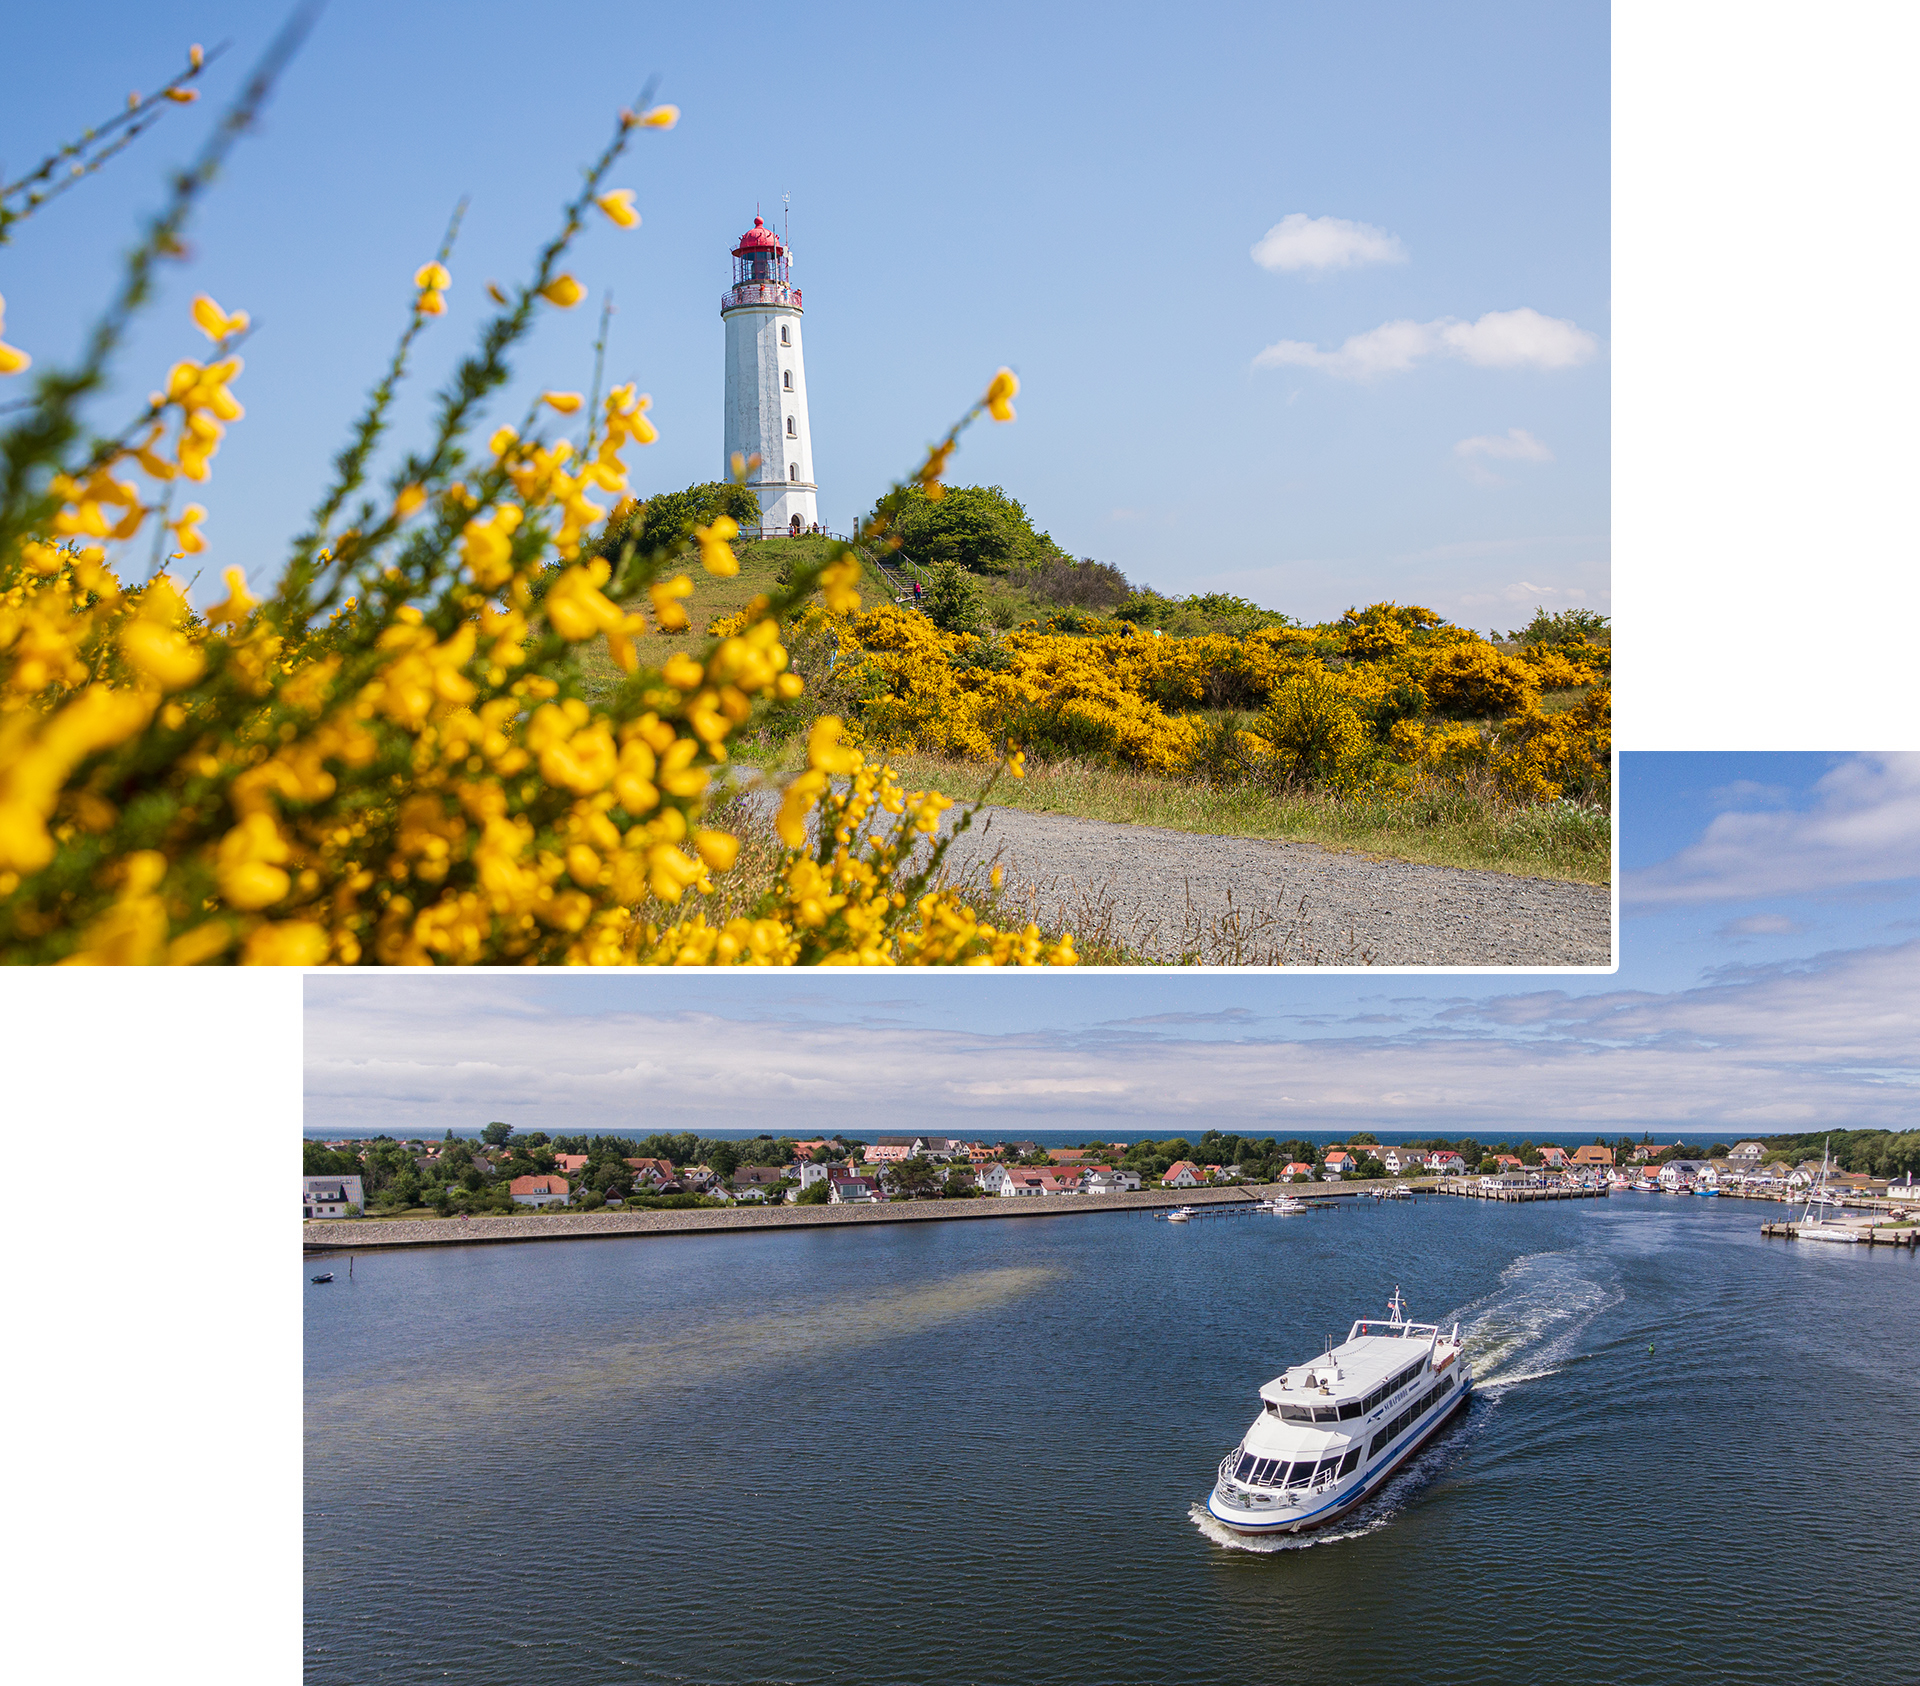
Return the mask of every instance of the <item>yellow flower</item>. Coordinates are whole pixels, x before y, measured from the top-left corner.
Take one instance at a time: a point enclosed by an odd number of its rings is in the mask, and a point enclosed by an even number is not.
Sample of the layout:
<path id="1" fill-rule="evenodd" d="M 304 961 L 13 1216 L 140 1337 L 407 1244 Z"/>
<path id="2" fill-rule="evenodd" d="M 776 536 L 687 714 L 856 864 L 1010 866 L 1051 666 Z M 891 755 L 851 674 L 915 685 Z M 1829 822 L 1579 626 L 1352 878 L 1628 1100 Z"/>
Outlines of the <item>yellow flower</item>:
<path id="1" fill-rule="evenodd" d="M 655 107 L 642 114 L 638 120 L 640 126 L 668 129 L 674 126 L 680 116 L 680 107 L 668 104 Z"/>
<path id="2" fill-rule="evenodd" d="M 446 307 L 443 295 L 438 290 L 428 289 L 420 294 L 416 302 L 416 309 L 422 316 L 437 316 L 445 314 Z"/>
<path id="3" fill-rule="evenodd" d="M 0 342 L 0 374 L 13 374 L 21 372 L 31 365 L 31 358 L 28 353 Z M 4 297 L 0 295 L 0 327 L 4 327 L 4 314 L 5 302 Z"/>
<path id="4" fill-rule="evenodd" d="M 207 610 L 206 615 L 209 624 L 240 624 L 259 602 L 247 592 L 244 571 L 237 566 L 224 571 L 223 577 L 228 593 L 227 597 Z"/>
<path id="5" fill-rule="evenodd" d="M 992 418 L 999 423 L 1014 420 L 1015 413 L 1010 401 L 1019 391 L 1019 381 L 1009 368 L 1002 367 L 996 374 L 989 386 L 984 401 Z"/>
<path id="6" fill-rule="evenodd" d="M 586 290 L 571 274 L 563 274 L 555 278 L 540 290 L 541 296 L 551 303 L 561 308 L 570 308 L 578 304 L 586 295 Z"/>
<path id="7" fill-rule="evenodd" d="M 173 102 L 185 104 L 194 102 L 200 97 L 197 90 L 180 87 L 174 87 L 166 90 L 166 97 Z"/>
<path id="8" fill-rule="evenodd" d="M 166 692 L 182 689 L 199 678 L 204 670 L 204 657 L 180 634 L 152 620 L 134 620 L 124 627 L 119 636 L 120 649 L 131 666 Z"/>
<path id="9" fill-rule="evenodd" d="M 394 507 L 395 518 L 402 520 L 406 519 L 423 507 L 426 501 L 426 493 L 424 487 L 415 481 L 404 486 L 396 496 Z"/>
<path id="10" fill-rule="evenodd" d="M 444 290 L 451 286 L 451 276 L 449 271 L 437 261 L 432 261 L 421 267 L 414 276 L 414 286 L 424 290 Z"/>
<path id="11" fill-rule="evenodd" d="M 205 59 L 204 49 L 200 44 L 196 43 L 189 48 L 189 61 L 192 68 L 198 70 L 204 65 Z"/>
<path id="12" fill-rule="evenodd" d="M 620 228 L 632 228 L 641 222 L 640 214 L 633 208 L 634 190 L 621 189 L 609 192 L 596 198 L 595 205 Z"/>
<path id="13" fill-rule="evenodd" d="M 702 565 L 715 577 L 730 578 L 738 574 L 739 566 L 728 543 L 739 535 L 738 524 L 730 517 L 722 513 L 708 526 L 696 526 L 693 535 L 699 546 Z"/>
<path id="14" fill-rule="evenodd" d="M 228 315 L 210 296 L 203 293 L 196 296 L 192 305 L 193 320 L 203 333 L 217 345 L 226 339 L 246 330 L 250 321 L 249 314 L 242 310 Z"/>
<path id="15" fill-rule="evenodd" d="M 739 847 L 739 840 L 731 834 L 714 830 L 701 830 L 696 833 L 694 839 L 698 853 L 710 869 L 723 872 L 730 870 L 735 863 Z"/>
<path id="16" fill-rule="evenodd" d="M 197 554 L 205 549 L 205 541 L 199 530 L 199 525 L 207 518 L 208 510 L 196 501 L 188 504 L 178 519 L 166 525 L 175 532 L 180 550 L 187 555 Z"/>
<path id="17" fill-rule="evenodd" d="M 327 932 L 321 925 L 308 921 L 295 920 L 261 925 L 248 938 L 243 950 L 243 962 L 250 965 L 313 966 L 323 964 L 329 956 L 329 942 Z"/>
<path id="18" fill-rule="evenodd" d="M 580 410 L 584 402 L 583 396 L 577 392 L 546 391 L 542 395 L 542 401 L 562 414 L 573 414 Z"/>

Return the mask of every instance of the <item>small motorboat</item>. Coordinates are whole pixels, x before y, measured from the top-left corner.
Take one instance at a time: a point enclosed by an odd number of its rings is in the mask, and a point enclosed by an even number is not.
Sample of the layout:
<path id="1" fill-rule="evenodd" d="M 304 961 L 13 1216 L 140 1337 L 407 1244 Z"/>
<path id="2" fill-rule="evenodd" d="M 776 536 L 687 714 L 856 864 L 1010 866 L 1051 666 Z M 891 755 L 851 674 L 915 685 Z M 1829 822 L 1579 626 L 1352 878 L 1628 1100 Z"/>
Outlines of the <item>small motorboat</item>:
<path id="1" fill-rule="evenodd" d="M 1279 1216 L 1297 1215 L 1309 1210 L 1308 1204 L 1290 1195 L 1282 1195 L 1266 1203 L 1264 1209 L 1272 1215 Z"/>
<path id="2" fill-rule="evenodd" d="M 331 1283 L 334 1279 L 334 1273 L 329 1271 L 310 1278 L 311 1282 L 317 1284 L 324 1284 Z"/>
<path id="3" fill-rule="evenodd" d="M 1167 1221 L 1171 1223 L 1183 1223 L 1191 1221 L 1194 1214 L 1195 1209 L 1186 1205 L 1168 1214 Z"/>

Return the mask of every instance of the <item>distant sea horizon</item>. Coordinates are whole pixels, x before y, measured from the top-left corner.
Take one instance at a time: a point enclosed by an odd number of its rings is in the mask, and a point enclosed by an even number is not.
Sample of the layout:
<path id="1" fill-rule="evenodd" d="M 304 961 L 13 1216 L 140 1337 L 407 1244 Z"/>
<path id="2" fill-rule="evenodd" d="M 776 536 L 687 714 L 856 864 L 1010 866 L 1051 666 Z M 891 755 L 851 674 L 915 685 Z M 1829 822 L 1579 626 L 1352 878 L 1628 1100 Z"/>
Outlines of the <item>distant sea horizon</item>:
<path id="1" fill-rule="evenodd" d="M 1371 1131 L 1383 1147 L 1442 1137 L 1493 1142 L 1529 1140 L 1537 1144 L 1582 1145 L 1602 1136 L 1609 1144 L 1624 1136 L 1661 1142 L 1707 1143 L 1765 1139 L 1749 1131 L 1691 1130 L 1681 1134 L 1628 1129 L 1567 1131 L 1483 1127 L 1451 1131 L 1444 1125 L 1388 1132 L 1362 1123 L 1349 1132 L 1324 1129 L 1238 1131 L 1244 1139 L 1302 1140 L 1324 1145 L 1346 1143 L 1353 1135 Z M 953 1131 L 953 1139 L 988 1141 L 1031 1141 L 1042 1147 L 1072 1147 L 1091 1140 L 1132 1143 L 1181 1137 L 1196 1143 L 1209 1127 L 1235 1134 L 1228 1126 L 1203 1125 L 1190 1132 L 1177 1127 L 1154 1130 L 1030 1130 L 1004 1134 L 991 1131 Z M 616 1126 L 515 1125 L 516 1137 L 543 1130 L 549 1135 L 614 1135 L 640 1140 L 651 1135 L 693 1133 L 706 1140 L 750 1140 L 765 1134 L 813 1140 L 806 1132 L 741 1127 Z M 384 1135 L 395 1140 L 444 1140 L 446 1125 L 436 1129 L 410 1130 L 399 1126 L 377 1129 L 332 1130 L 303 1126 L 303 1140 L 372 1140 Z M 869 1144 L 882 1135 L 921 1134 L 895 1126 L 873 1127 L 844 1126 L 840 1133 Z M 484 1126 L 453 1129 L 455 1139 L 480 1140 Z"/>

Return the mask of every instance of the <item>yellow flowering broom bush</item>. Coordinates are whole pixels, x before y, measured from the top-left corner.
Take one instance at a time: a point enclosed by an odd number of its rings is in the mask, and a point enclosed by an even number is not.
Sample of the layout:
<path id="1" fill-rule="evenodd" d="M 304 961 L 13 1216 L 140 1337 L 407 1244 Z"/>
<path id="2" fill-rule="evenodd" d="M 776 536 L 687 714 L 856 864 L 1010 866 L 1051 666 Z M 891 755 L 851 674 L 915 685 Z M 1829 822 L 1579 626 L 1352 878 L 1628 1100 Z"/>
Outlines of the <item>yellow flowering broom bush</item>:
<path id="1" fill-rule="evenodd" d="M 1221 776 L 1221 707 L 1262 710 L 1245 729 L 1224 726 L 1235 737 L 1224 758 L 1231 775 L 1342 792 L 1392 792 L 1418 777 L 1444 780 L 1485 773 L 1510 802 L 1537 802 L 1604 789 L 1610 773 L 1610 697 L 1593 668 L 1557 649 L 1509 654 L 1425 609 L 1380 603 L 1324 628 L 1269 627 L 1245 636 L 1152 637 L 1122 623 L 1081 619 L 1074 634 L 1028 625 L 999 636 L 940 630 L 924 615 L 889 605 L 850 615 L 813 603 L 796 618 L 802 639 L 830 653 L 840 675 L 859 675 L 857 713 L 849 728 L 878 750 L 917 750 L 988 761 L 1010 740 L 1042 754 L 1100 760 L 1169 775 Z M 1541 691 L 1583 689 L 1587 694 L 1566 714 L 1543 713 Z M 737 636 L 751 621 L 742 615 L 716 624 L 715 631 Z"/>
<path id="2" fill-rule="evenodd" d="M 374 489 L 371 466 L 417 337 L 446 310 L 452 238 L 416 274 L 400 343 L 283 575 L 257 599 L 234 567 L 222 602 L 198 615 L 168 566 L 203 550 L 207 507 L 176 495 L 206 483 L 227 427 L 240 419 L 246 315 L 201 296 L 190 314 L 211 350 L 177 362 L 131 425 L 107 439 L 83 439 L 79 417 L 203 192 L 292 47 L 283 39 L 222 122 L 130 259 L 121 289 L 77 367 L 42 374 L 0 439 L 0 951 L 12 962 L 1072 963 L 1072 943 L 994 929 L 935 878 L 945 845 L 915 851 L 949 804 L 935 792 L 907 792 L 824 717 L 811 728 L 807 769 L 785 789 L 777 824 L 787 850 L 776 882 L 752 913 L 712 929 L 697 908 L 739 843 L 701 820 L 716 769 L 756 705 L 798 697 L 781 619 L 817 593 L 829 615 L 855 617 L 860 560 L 850 545 L 803 569 L 729 631 L 653 670 L 638 663 L 635 635 L 686 626 L 681 547 L 594 557 L 594 539 L 634 530 L 627 455 L 655 438 L 647 397 L 624 385 L 597 399 L 554 391 L 476 448 L 485 403 L 509 378 L 508 354 L 546 309 L 572 309 L 587 293 L 564 259 L 587 217 L 634 225 L 633 192 L 607 182 L 636 132 L 672 127 L 673 106 L 627 111 L 523 285 L 490 290 L 499 308 L 439 399 L 431 437 Z M 909 482 L 932 491 L 963 428 L 981 410 L 1008 420 L 1017 384 L 1005 370 Z M 623 683 L 598 701 L 580 695 L 575 650 L 603 638 Z M 724 517 L 696 533 L 691 548 L 709 573 L 731 574 L 736 526 Z M 11 188 L 2 233 L 36 207 Z M 583 443 L 550 431 L 554 417 L 586 419 Z M 640 903 L 673 908 L 676 923 L 641 920 Z M 30 355 L 9 347 L 0 374 L 21 374 Z M 884 515 L 857 537 L 884 543 Z"/>

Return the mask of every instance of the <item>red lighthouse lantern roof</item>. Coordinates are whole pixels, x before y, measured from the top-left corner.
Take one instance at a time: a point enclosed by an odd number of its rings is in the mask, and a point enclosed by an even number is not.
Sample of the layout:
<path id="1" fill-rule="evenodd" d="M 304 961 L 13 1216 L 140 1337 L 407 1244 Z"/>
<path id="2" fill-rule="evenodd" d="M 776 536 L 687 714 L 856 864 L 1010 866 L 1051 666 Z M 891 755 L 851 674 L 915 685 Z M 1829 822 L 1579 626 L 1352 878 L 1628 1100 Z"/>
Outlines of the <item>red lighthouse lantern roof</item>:
<path id="1" fill-rule="evenodd" d="M 734 255 L 741 256 L 760 250 L 779 251 L 781 243 L 772 230 L 764 226 L 762 219 L 756 215 L 753 227 L 743 236 L 740 243 L 734 250 Z"/>

